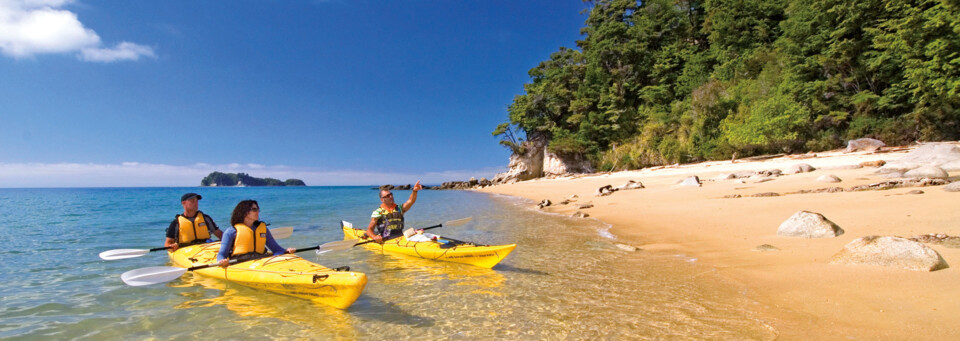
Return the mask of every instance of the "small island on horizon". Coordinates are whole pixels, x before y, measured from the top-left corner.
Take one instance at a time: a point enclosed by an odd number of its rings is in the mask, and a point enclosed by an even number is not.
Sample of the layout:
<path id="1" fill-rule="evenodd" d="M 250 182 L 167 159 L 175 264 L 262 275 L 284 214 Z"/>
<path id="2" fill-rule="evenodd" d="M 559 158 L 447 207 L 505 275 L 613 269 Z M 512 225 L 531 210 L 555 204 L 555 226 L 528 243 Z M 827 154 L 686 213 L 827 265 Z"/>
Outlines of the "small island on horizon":
<path id="1" fill-rule="evenodd" d="M 214 171 L 201 180 L 201 186 L 227 187 L 266 186 L 307 186 L 302 180 L 296 179 L 288 179 L 284 181 L 272 178 L 257 178 L 244 173 L 225 173 Z"/>

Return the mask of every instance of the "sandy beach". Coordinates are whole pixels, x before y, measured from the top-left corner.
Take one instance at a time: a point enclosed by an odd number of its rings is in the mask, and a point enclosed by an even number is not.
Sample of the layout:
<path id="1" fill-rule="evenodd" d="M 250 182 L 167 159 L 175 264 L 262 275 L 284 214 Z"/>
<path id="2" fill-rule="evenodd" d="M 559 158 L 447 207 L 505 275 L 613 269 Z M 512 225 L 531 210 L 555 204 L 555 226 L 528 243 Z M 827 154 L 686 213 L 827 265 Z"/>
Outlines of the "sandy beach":
<path id="1" fill-rule="evenodd" d="M 928 243 L 951 267 L 931 272 L 872 266 L 829 264 L 830 258 L 852 240 L 869 235 L 910 237 L 933 233 L 960 236 L 960 193 L 943 191 L 942 186 L 913 187 L 849 192 L 793 194 L 786 193 L 840 186 L 846 188 L 889 180 L 876 173 L 877 167 L 852 168 L 864 162 L 898 160 L 914 148 L 902 147 L 879 152 L 845 153 L 838 151 L 776 157 L 763 160 L 718 161 L 551 179 L 540 179 L 483 188 L 479 191 L 523 197 L 538 202 L 546 198 L 554 203 L 543 211 L 569 215 L 579 210 L 610 225 L 617 242 L 641 248 L 628 256 L 641 257 L 648 253 L 685 255 L 736 283 L 742 293 L 759 304 L 748 308 L 776 329 L 780 339 L 959 339 L 960 329 L 955 322 L 960 313 L 960 249 Z M 779 225 L 801 209 L 819 213 L 840 226 L 846 233 L 832 238 L 802 238 L 777 236 Z M 817 168 L 814 172 L 785 175 L 760 183 L 757 178 L 710 180 L 718 175 L 743 171 L 784 170 L 802 162 Z M 596 197 L 597 189 L 604 185 L 621 186 L 629 180 L 640 181 L 646 188 L 617 191 L 608 196 Z M 692 175 L 700 176 L 702 187 L 682 187 L 676 182 Z M 843 180 L 837 183 L 817 182 L 818 177 L 832 174 Z M 779 250 L 760 252 L 755 248 L 768 243 Z M 575 194 L 577 201 L 564 205 L 559 203 Z M 750 195 L 773 192 L 780 196 L 754 197 Z M 593 208 L 577 209 L 583 203 L 593 203 Z M 950 179 L 956 181 L 959 174 L 953 172 Z M 906 194 L 919 189 L 923 194 Z"/>

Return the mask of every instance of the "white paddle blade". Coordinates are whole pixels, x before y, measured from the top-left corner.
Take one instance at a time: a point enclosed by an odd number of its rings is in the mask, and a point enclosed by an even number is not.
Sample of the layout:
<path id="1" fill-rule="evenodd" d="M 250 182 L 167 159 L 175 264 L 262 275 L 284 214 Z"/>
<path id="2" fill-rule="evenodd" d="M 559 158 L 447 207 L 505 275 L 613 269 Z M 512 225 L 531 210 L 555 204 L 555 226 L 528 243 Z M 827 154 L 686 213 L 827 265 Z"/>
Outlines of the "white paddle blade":
<path id="1" fill-rule="evenodd" d="M 159 266 L 161 267 L 151 267 L 141 268 L 125 272 L 120 276 L 124 283 L 131 286 L 143 286 L 168 282 L 181 277 L 187 270 L 186 268 Z"/>
<path id="2" fill-rule="evenodd" d="M 341 241 L 336 241 L 330 242 L 320 245 L 316 251 L 317 254 L 320 254 L 333 251 L 339 251 L 351 249 L 354 245 L 358 244 L 356 240 L 343 240 Z"/>
<path id="3" fill-rule="evenodd" d="M 446 222 L 442 224 L 445 227 L 451 227 L 463 225 L 471 221 L 472 221 L 473 217 L 466 217 L 468 218 L 463 218 Z"/>
<path id="4" fill-rule="evenodd" d="M 345 221 L 341 220 L 341 226 L 345 228 L 353 228 L 353 227 L 352 223 Z"/>
<path id="5" fill-rule="evenodd" d="M 270 229 L 271 234 L 273 235 L 274 239 L 283 239 L 288 238 L 292 235 L 294 228 L 295 227 L 277 227 L 279 228 Z"/>
<path id="6" fill-rule="evenodd" d="M 101 252 L 99 255 L 100 258 L 106 260 L 115 260 L 131 258 L 139 257 L 146 254 L 150 251 L 146 249 L 117 249 Z"/>

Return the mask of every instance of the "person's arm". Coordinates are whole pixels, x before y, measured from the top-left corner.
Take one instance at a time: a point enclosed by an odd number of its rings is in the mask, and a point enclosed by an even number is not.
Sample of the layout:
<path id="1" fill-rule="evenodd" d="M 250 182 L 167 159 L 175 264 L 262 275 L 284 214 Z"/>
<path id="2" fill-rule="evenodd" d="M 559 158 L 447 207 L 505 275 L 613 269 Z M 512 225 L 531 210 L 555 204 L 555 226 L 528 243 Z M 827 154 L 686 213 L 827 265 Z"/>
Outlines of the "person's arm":
<path id="1" fill-rule="evenodd" d="M 422 184 L 421 186 L 420 181 L 418 181 L 414 186 L 412 189 L 412 192 L 408 200 L 402 205 L 403 213 L 405 213 L 410 210 L 416 201 L 417 199 L 418 191 L 422 189 Z"/>
<path id="2" fill-rule="evenodd" d="M 208 223 L 208 229 L 212 235 L 216 235 L 221 241 L 222 239 L 223 232 L 219 229 L 217 225 L 214 221 L 210 216 L 204 214 L 204 218 Z"/>
<path id="3" fill-rule="evenodd" d="M 288 253 L 293 254 L 296 249 L 294 248 L 289 248 L 285 249 L 281 246 L 279 244 L 274 238 L 269 230 L 267 230 L 267 236 L 266 245 L 274 255 L 279 255 L 284 253 Z"/>
<path id="4" fill-rule="evenodd" d="M 368 226 L 366 233 L 367 237 L 368 237 L 379 243 L 382 241 L 382 237 L 375 233 L 374 229 L 380 216 L 380 215 L 376 209 L 371 216 L 371 220 Z"/>
<path id="5" fill-rule="evenodd" d="M 168 247 L 171 252 L 178 250 L 178 244 L 176 240 L 179 225 L 177 220 L 173 220 L 166 230 L 166 236 L 164 244 L 164 247 Z"/>
<path id="6" fill-rule="evenodd" d="M 217 255 L 217 260 L 220 264 L 221 267 L 226 267 L 228 261 L 233 248 L 234 243 L 236 238 L 236 229 L 229 229 L 224 233 L 221 242 L 221 246 L 219 251 Z"/>

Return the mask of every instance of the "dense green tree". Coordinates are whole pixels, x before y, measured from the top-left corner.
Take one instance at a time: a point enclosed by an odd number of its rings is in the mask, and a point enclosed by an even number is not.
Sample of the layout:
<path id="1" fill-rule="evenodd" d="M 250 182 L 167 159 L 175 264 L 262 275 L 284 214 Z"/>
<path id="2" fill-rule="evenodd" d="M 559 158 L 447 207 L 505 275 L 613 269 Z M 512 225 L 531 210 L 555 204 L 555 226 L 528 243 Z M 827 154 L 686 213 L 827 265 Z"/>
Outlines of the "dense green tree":
<path id="1" fill-rule="evenodd" d="M 508 108 L 509 120 L 493 131 L 503 144 L 518 152 L 524 139 L 544 139 L 552 152 L 584 155 L 602 169 L 625 169 L 670 163 L 781 151 L 792 152 L 837 148 L 848 138 L 877 137 L 893 145 L 919 140 L 960 139 L 960 19 L 956 0 L 792 0 L 694 0 L 589 0 L 590 10 L 576 49 L 562 48 L 529 72 L 531 80 Z"/>

